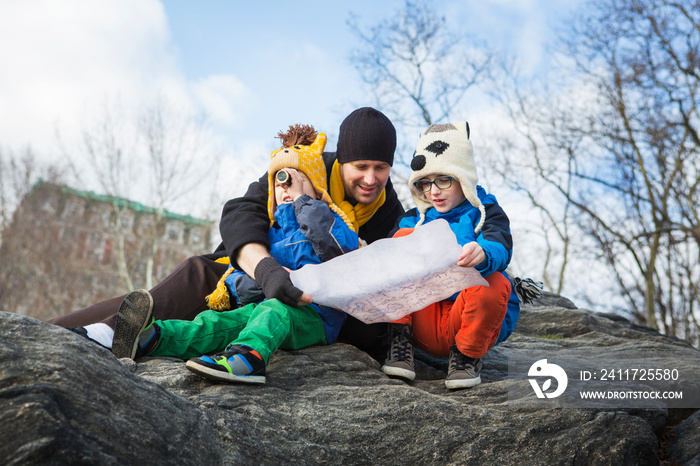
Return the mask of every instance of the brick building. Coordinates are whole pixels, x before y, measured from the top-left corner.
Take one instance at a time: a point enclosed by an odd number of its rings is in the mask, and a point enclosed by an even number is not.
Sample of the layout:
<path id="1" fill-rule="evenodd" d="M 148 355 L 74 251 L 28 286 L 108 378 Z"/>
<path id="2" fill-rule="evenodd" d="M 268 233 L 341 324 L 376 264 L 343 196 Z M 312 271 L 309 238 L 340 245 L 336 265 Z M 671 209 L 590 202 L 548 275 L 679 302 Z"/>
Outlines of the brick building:
<path id="1" fill-rule="evenodd" d="M 211 252 L 213 222 L 154 209 L 126 199 L 97 194 L 39 181 L 23 199 L 14 214 L 11 225 L 3 231 L 0 246 L 0 309 L 29 315 L 45 320 L 129 291 L 124 277 L 128 275 L 134 288 L 146 288 L 148 271 L 152 270 L 152 283 L 157 283 L 170 273 L 180 262 L 189 256 Z"/>

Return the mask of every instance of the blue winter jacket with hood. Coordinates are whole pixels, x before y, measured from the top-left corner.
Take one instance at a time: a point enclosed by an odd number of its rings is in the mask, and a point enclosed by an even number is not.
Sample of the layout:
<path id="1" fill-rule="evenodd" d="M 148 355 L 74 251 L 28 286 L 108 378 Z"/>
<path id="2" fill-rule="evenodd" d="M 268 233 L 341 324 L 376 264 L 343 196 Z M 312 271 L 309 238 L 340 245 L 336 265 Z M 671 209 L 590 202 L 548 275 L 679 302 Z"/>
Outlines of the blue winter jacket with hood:
<path id="1" fill-rule="evenodd" d="M 278 205 L 275 212 L 275 224 L 269 229 L 268 236 L 271 245 L 270 254 L 283 266 L 295 271 L 307 264 L 317 264 L 358 248 L 359 242 L 358 235 L 334 212 L 324 202 L 312 199 L 309 195 L 302 195 L 292 203 Z M 253 279 L 243 272 L 236 270 L 225 279 L 231 295 L 241 305 L 263 301 L 265 297 L 261 289 Z M 311 303 L 322 319 L 327 343 L 331 344 L 335 342 L 342 326 L 346 322 L 347 314 L 333 308 Z"/>

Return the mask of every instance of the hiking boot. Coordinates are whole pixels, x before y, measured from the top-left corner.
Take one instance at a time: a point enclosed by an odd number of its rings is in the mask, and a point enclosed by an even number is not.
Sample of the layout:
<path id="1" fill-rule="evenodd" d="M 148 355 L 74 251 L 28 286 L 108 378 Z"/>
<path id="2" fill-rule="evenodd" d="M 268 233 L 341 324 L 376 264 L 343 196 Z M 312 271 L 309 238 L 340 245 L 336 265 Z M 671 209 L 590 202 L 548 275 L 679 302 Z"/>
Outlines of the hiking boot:
<path id="1" fill-rule="evenodd" d="M 445 384 L 448 389 L 456 389 L 473 387 L 481 383 L 480 372 L 483 365 L 481 358 L 471 358 L 463 354 L 458 350 L 456 344 L 450 348 L 450 352 L 448 368 L 448 374 L 445 380 Z"/>
<path id="2" fill-rule="evenodd" d="M 384 365 L 381 370 L 386 374 L 393 377 L 399 377 L 411 381 L 415 379 L 414 358 L 413 344 L 411 343 L 413 326 L 406 324 L 390 324 L 390 329 L 391 341 L 389 351 Z"/>
<path id="3" fill-rule="evenodd" d="M 120 305 L 118 313 L 115 322 L 115 331 L 112 346 L 112 351 L 116 358 L 126 358 L 135 359 L 139 343 L 139 335 L 151 322 L 151 315 L 153 307 L 153 300 L 150 294 L 145 290 L 139 290 L 130 293 L 126 296 Z"/>
<path id="4" fill-rule="evenodd" d="M 209 356 L 202 356 L 190 359 L 186 364 L 187 369 L 202 377 L 214 381 L 253 383 L 266 383 L 265 370 L 265 362 L 250 347 L 239 345 L 230 345 L 224 352 Z"/>

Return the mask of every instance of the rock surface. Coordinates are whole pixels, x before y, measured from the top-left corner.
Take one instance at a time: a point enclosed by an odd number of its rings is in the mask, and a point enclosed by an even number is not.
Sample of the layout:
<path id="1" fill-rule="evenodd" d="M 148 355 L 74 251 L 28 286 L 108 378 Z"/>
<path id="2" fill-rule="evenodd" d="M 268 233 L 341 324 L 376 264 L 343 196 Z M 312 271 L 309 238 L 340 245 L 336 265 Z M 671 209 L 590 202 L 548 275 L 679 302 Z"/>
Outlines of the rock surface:
<path id="1" fill-rule="evenodd" d="M 268 384 L 261 386 L 214 384 L 188 372 L 180 360 L 167 358 L 115 359 L 110 352 L 68 331 L 24 316 L 0 312 L 0 465 L 53 464 L 346 464 L 658 464 L 660 456 L 673 464 L 700 464 L 700 411 L 665 409 L 592 409 L 560 407 L 545 410 L 532 392 L 514 398 L 513 381 L 508 376 L 508 363 L 544 350 L 574 364 L 614 352 L 678 358 L 684 372 L 700 370 L 700 352 L 683 342 L 634 325 L 618 317 L 581 310 L 564 298 L 548 295 L 533 306 L 524 308 L 515 334 L 486 355 L 481 385 L 469 390 L 451 392 L 444 388 L 445 360 L 418 354 L 417 380 L 410 384 L 385 377 L 378 362 L 352 346 L 341 344 L 275 353 L 268 369 Z M 659 450 L 662 434 L 671 439 Z"/>
<path id="2" fill-rule="evenodd" d="M 675 464 L 694 465 L 700 465 L 700 410 L 695 413 L 671 430 L 671 439 L 667 448 L 668 456 L 674 460 Z"/>

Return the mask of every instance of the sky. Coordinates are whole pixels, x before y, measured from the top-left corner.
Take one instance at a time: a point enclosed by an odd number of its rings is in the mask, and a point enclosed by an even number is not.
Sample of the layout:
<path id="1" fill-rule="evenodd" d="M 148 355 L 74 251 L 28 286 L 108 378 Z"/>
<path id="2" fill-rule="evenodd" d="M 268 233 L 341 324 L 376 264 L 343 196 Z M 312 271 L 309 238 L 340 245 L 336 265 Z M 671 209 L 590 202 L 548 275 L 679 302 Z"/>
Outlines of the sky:
<path id="1" fill-rule="evenodd" d="M 18 151 L 30 146 L 39 157 L 52 161 L 62 156 L 59 148 L 77 140 L 80 129 L 97 116 L 107 102 L 118 102 L 128 109 L 137 109 L 154 101 L 155 96 L 165 96 L 178 110 L 207 115 L 211 142 L 223 159 L 262 163 L 279 142 L 273 136 L 292 123 L 310 123 L 329 135 L 328 150 L 334 150 L 339 123 L 355 108 L 373 104 L 348 56 L 358 43 L 346 23 L 353 13 L 361 25 L 370 26 L 395 13 L 404 0 L 354 0 L 350 2 L 330 2 L 317 0 L 250 2 L 234 0 L 209 0 L 205 2 L 175 0 L 0 0 L 0 148 Z M 451 22 L 516 54 L 536 72 L 547 63 L 543 51 L 551 39 L 551 26 L 580 2 L 576 0 L 435 0 L 430 3 Z"/>
<path id="2" fill-rule="evenodd" d="M 17 0 L 0 0 L 0 151 L 17 153 L 30 146 L 38 159 L 57 163 L 79 150 L 81 129 L 97 121 L 103 108 L 117 101 L 132 114 L 163 96 L 180 112 L 207 115 L 207 144 L 221 163 L 216 197 L 199 197 L 194 207 L 168 208 L 178 213 L 218 219 L 224 201 L 242 194 L 249 183 L 265 172 L 271 151 L 279 147 L 276 133 L 295 123 L 311 124 L 328 135 L 327 151 L 335 149 L 339 124 L 355 108 L 375 105 L 348 57 L 359 42 L 346 23 L 353 13 L 363 28 L 390 17 L 404 4 L 404 0 L 360 0 L 331 2 L 316 0 L 246 2 L 239 0 Z M 553 44 L 554 31 L 584 0 L 427 0 L 451 25 L 514 55 L 532 77 L 545 72 L 549 64 L 546 49 Z M 489 109 L 473 110 L 476 114 L 459 116 L 470 122 L 474 143 L 478 148 L 479 125 L 493 117 Z M 149 200 L 127 191 L 123 196 L 149 205 Z M 399 147 L 415 145 L 415 141 L 403 141 L 399 130 Z M 94 184 L 74 188 L 99 190 Z"/>

